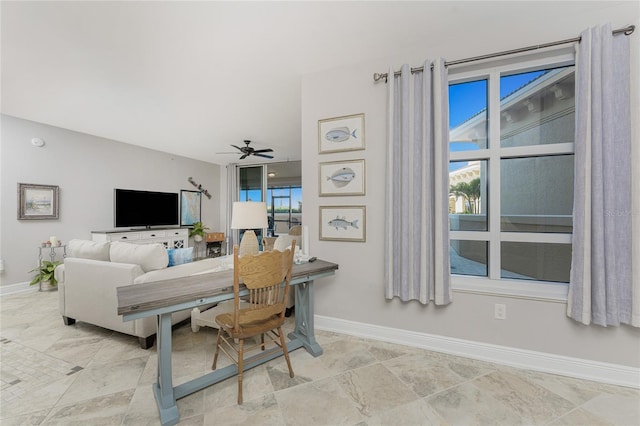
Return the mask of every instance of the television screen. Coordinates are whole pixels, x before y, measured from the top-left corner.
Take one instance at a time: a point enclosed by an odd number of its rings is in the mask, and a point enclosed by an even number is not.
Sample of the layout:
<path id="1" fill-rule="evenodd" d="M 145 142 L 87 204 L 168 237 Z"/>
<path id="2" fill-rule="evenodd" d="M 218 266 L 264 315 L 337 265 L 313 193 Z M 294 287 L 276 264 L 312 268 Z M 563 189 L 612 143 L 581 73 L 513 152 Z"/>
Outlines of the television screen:
<path id="1" fill-rule="evenodd" d="M 147 227 L 156 226 L 179 225 L 179 198 L 177 193 L 172 193 L 119 189 L 114 189 L 114 225 L 116 228 L 121 227 L 130 227 L 143 226 Z"/>

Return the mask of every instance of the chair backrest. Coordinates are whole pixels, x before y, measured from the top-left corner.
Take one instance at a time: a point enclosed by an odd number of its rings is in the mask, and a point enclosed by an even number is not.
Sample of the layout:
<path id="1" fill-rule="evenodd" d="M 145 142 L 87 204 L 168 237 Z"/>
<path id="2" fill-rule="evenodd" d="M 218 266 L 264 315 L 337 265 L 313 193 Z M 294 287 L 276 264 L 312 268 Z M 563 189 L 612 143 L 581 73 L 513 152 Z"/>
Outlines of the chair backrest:
<path id="1" fill-rule="evenodd" d="M 281 252 L 277 250 L 252 255 L 238 256 L 238 247 L 234 245 L 234 328 L 237 329 L 242 325 L 266 320 L 276 315 L 284 317 L 289 289 L 295 246 L 295 241 L 293 241 L 290 249 Z M 250 307 L 239 310 L 239 296 L 240 284 L 244 284 L 249 292 L 248 302 Z"/>

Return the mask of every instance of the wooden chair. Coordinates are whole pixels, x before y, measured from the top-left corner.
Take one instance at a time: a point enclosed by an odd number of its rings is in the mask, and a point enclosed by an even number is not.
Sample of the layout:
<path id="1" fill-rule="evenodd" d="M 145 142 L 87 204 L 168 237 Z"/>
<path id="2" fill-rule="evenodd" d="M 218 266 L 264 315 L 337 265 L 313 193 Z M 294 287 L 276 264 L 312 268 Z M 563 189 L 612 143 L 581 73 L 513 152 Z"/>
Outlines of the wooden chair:
<path id="1" fill-rule="evenodd" d="M 287 297 L 289 291 L 295 244 L 294 240 L 291 249 L 281 252 L 276 250 L 258 254 L 239 257 L 238 246 L 234 246 L 234 311 L 217 315 L 215 320 L 219 328 L 212 368 L 215 371 L 220 349 L 236 364 L 238 371 L 238 404 L 242 404 L 243 365 L 245 352 L 258 348 L 264 351 L 267 344 L 275 344 L 274 350 L 282 350 L 287 363 L 290 377 L 294 376 L 284 336 L 281 328 L 284 323 Z M 247 301 L 249 306 L 243 309 L 239 309 L 240 299 L 239 295 L 241 281 L 249 291 Z M 260 335 L 260 342 L 245 348 L 245 339 Z M 260 353 L 264 355 L 270 355 L 272 351 Z M 265 335 L 269 341 L 265 342 Z"/>

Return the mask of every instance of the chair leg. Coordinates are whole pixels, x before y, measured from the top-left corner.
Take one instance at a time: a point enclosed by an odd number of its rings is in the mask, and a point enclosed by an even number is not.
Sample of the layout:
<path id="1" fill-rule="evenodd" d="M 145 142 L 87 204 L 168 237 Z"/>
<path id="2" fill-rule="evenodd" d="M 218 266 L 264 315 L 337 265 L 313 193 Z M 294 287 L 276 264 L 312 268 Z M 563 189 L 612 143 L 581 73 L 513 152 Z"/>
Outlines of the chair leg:
<path id="1" fill-rule="evenodd" d="M 237 362 L 238 368 L 238 405 L 242 405 L 243 403 L 242 385 L 243 381 L 243 364 L 244 358 L 243 360 L 244 354 L 243 352 L 244 348 L 244 339 L 239 339 L 238 348 L 238 364 Z"/>
<path id="2" fill-rule="evenodd" d="M 266 348 L 265 347 L 265 340 L 264 335 L 265 337 L 264 333 L 261 333 L 261 349 L 263 352 Z"/>
<path id="3" fill-rule="evenodd" d="M 279 328 L 277 330 L 279 335 L 282 349 L 288 366 L 290 377 L 292 378 L 294 377 L 294 373 L 291 364 L 289 354 L 284 337 L 281 327 L 277 327 Z"/>
<path id="4" fill-rule="evenodd" d="M 223 332 L 223 331 L 222 327 L 218 330 L 218 334 L 216 342 L 216 349 L 214 355 L 212 367 L 212 370 L 215 370 L 219 353 L 220 344 L 221 340 L 221 336 Z"/>

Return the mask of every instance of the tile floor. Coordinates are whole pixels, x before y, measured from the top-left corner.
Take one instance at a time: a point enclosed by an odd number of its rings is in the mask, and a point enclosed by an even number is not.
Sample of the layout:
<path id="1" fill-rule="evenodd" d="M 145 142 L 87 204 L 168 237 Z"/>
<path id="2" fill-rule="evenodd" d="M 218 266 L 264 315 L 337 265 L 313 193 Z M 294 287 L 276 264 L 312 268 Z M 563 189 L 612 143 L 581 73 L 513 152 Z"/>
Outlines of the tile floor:
<path id="1" fill-rule="evenodd" d="M 448 355 L 326 332 L 318 332 L 317 337 L 324 350 L 322 357 L 314 358 L 301 349 L 291 355 L 296 378 L 289 379 L 284 361 L 279 359 L 249 371 L 245 377 L 243 406 L 236 406 L 236 383 L 235 377 L 177 401 L 183 425 L 238 424 L 265 425 L 517 425 L 640 425 L 640 390 L 632 389 L 516 369 Z M 147 351 L 139 348 L 137 339 L 81 323 L 64 327 L 57 308 L 57 292 L 36 292 L 2 297 L 0 301 L 1 396 L 0 419 L 1 425 L 155 425 L 160 423 L 150 386 L 155 380 L 157 356 L 154 349 Z M 209 371 L 213 353 L 215 331 L 206 327 L 195 333 L 186 325 L 174 330 L 174 384 L 178 384 Z"/>

